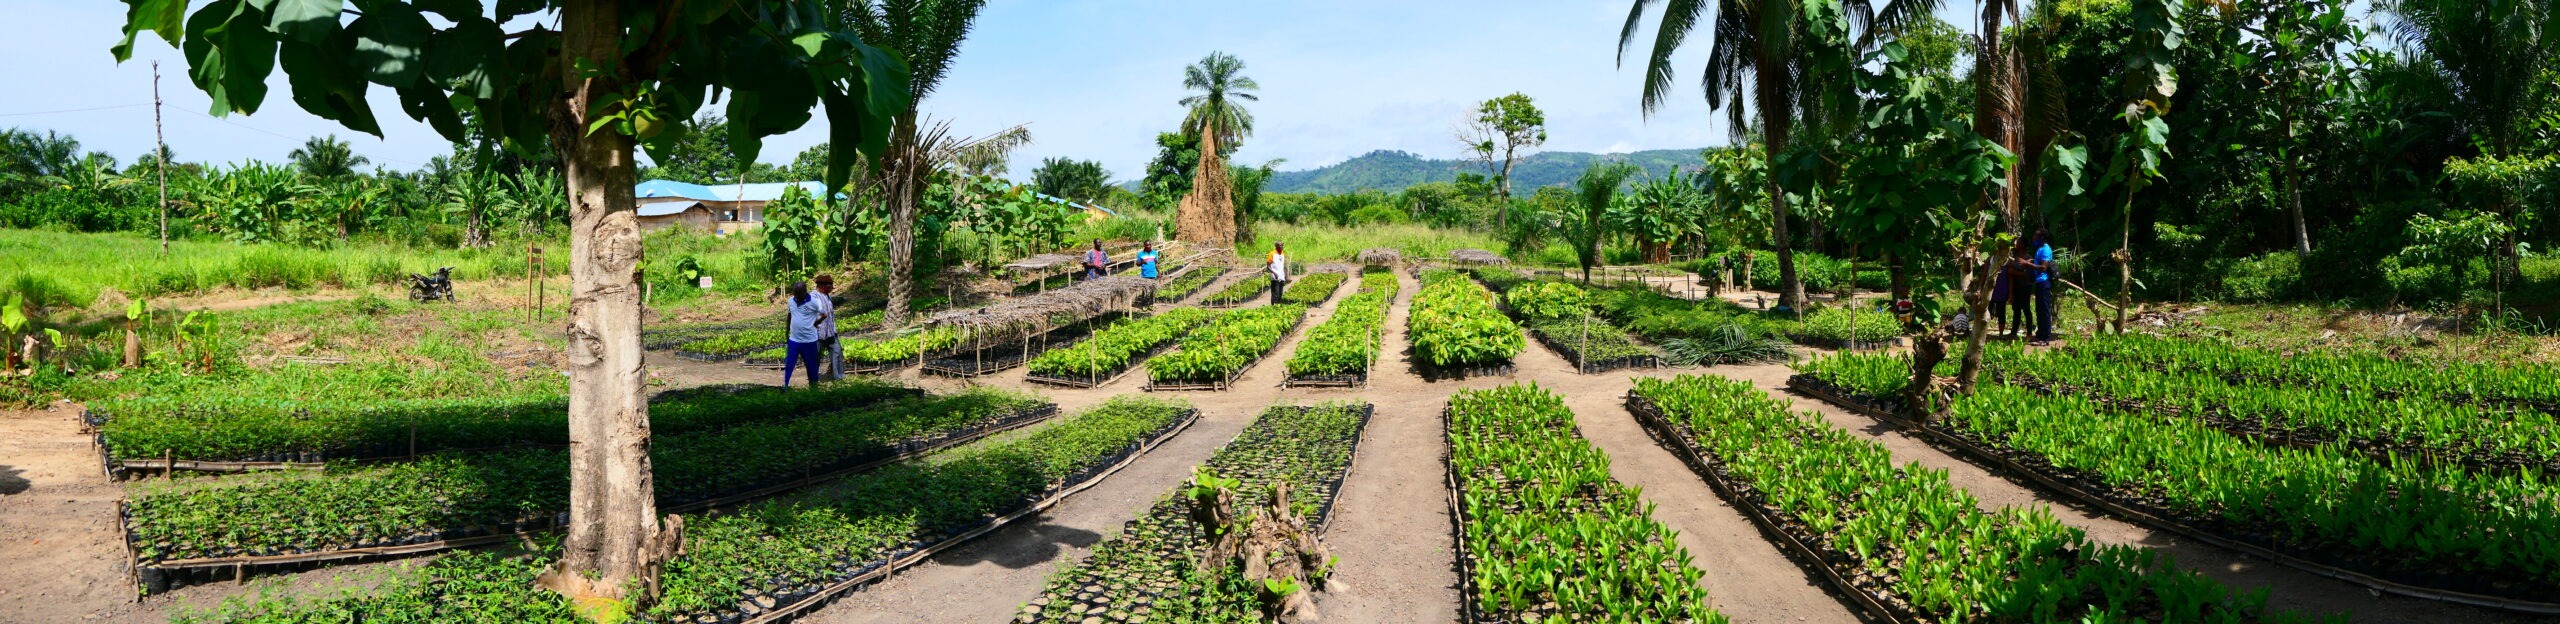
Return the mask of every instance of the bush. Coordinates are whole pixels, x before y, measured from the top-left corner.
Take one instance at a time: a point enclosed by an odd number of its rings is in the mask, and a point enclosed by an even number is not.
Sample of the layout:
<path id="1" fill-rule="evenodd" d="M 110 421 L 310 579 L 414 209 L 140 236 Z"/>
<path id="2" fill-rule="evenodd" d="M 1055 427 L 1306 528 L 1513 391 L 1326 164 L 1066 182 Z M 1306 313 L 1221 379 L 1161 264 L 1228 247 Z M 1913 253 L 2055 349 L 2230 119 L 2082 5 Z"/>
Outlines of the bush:
<path id="1" fill-rule="evenodd" d="M 1405 213 L 1391 206 L 1382 204 L 1372 204 L 1352 211 L 1345 216 L 1345 220 L 1348 225 L 1397 224 L 1409 223 L 1410 219 Z"/>
<path id="2" fill-rule="evenodd" d="M 1510 288 L 1504 296 L 1505 302 L 1517 313 L 1534 321 L 1581 318 L 1589 308 L 1588 297 L 1584 290 L 1571 284 L 1556 282 L 1533 282 Z"/>
<path id="3" fill-rule="evenodd" d="M 2250 302 L 2266 302 L 2292 297 L 2299 291 L 2301 280 L 2299 257 L 2292 252 L 2273 252 L 2243 259 L 2217 259 L 2208 263 L 2211 274 L 2220 276 L 2220 294 L 2228 300 Z"/>

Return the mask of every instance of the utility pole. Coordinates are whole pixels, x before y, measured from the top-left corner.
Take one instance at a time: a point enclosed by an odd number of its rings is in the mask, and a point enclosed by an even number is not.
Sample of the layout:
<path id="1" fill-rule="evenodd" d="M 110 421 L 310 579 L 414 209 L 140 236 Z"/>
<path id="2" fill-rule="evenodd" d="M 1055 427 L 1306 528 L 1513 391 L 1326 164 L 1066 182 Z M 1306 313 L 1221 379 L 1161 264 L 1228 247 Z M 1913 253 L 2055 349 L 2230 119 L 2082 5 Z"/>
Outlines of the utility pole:
<path id="1" fill-rule="evenodd" d="M 161 251 L 164 256 L 168 254 L 168 207 L 166 175 L 169 164 L 167 158 L 168 152 L 162 127 L 162 102 L 159 90 L 159 75 L 158 64 L 156 60 L 152 63 L 154 82 L 153 86 L 154 100 L 155 144 L 155 170 L 157 174 L 159 199 L 159 222 Z"/>

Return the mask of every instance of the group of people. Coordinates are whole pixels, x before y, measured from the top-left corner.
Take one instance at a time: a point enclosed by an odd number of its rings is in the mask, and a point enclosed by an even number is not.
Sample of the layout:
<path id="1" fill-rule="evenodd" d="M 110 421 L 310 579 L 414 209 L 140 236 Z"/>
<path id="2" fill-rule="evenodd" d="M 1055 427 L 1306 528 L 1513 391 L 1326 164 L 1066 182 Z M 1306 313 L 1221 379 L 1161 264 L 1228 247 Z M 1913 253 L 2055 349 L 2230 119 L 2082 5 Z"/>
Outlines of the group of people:
<path id="1" fill-rule="evenodd" d="M 1093 239 L 1091 248 L 1085 253 L 1084 266 L 1085 270 L 1084 279 L 1096 279 L 1109 274 L 1111 262 L 1100 239 Z M 1157 279 L 1160 253 L 1153 248 L 1152 242 L 1145 242 L 1137 256 L 1141 278 Z"/>
<path id="2" fill-rule="evenodd" d="M 2002 336 L 2013 337 L 2032 331 L 2031 344 L 2042 346 L 2054 341 L 2053 324 L 2056 312 L 2053 285 L 2053 251 L 2048 242 L 2046 230 L 2039 228 L 2031 239 L 2021 240 L 2013 251 L 2010 260 L 1997 275 L 1993 286 L 1990 312 L 1996 321 Z"/>
<path id="3" fill-rule="evenodd" d="M 795 282 L 787 286 L 788 331 L 783 366 L 783 387 L 790 387 L 795 369 L 805 370 L 808 385 L 841 377 L 843 373 L 842 352 L 836 325 L 833 291 L 835 286 L 830 275 L 820 274 L 807 283 Z M 1287 259 L 1283 245 L 1275 242 L 1265 268 L 1272 276 L 1272 304 L 1279 304 L 1288 280 Z M 1111 262 L 1099 239 L 1094 239 L 1084 258 L 1085 280 L 1108 275 Z M 1144 244 L 1137 256 L 1139 275 L 1146 279 L 1158 279 L 1160 254 L 1150 242 Z"/>
<path id="4" fill-rule="evenodd" d="M 808 283 L 794 282 L 788 286 L 788 328 L 783 366 L 783 386 L 789 388 L 794 369 L 805 367 L 808 386 L 823 380 L 841 378 L 843 370 L 841 346 L 838 339 L 832 295 L 834 284 L 831 276 L 822 274 L 813 278 L 814 290 Z M 821 376 L 822 364 L 826 376 Z"/>

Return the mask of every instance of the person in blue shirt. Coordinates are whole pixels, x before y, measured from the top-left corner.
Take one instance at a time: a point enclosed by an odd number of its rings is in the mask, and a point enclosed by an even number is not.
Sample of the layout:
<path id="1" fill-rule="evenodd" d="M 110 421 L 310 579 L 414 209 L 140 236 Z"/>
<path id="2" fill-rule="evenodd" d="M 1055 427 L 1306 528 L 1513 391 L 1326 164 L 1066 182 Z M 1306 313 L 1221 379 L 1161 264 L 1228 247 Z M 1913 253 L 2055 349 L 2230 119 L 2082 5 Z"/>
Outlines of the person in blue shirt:
<path id="1" fill-rule="evenodd" d="M 1158 259 L 1160 255 L 1152 246 L 1152 242 L 1147 242 L 1137 256 L 1140 266 L 1141 277 L 1148 279 L 1158 279 Z"/>
<path id="2" fill-rule="evenodd" d="M 788 325 L 786 351 L 783 367 L 783 387 L 790 387 L 794 367 L 805 367 L 809 386 L 820 380 L 819 373 L 818 342 L 821 335 L 821 324 L 830 316 L 824 296 L 812 295 L 804 282 L 793 282 L 787 288 Z"/>
<path id="3" fill-rule="evenodd" d="M 2036 333 L 2033 344 L 2042 346 L 2056 339 L 2053 330 L 2055 303 L 2052 280 L 2053 251 L 2048 242 L 2048 232 L 2038 227 L 2033 238 L 2034 252 L 2028 264 L 2032 278 L 2035 297 Z"/>

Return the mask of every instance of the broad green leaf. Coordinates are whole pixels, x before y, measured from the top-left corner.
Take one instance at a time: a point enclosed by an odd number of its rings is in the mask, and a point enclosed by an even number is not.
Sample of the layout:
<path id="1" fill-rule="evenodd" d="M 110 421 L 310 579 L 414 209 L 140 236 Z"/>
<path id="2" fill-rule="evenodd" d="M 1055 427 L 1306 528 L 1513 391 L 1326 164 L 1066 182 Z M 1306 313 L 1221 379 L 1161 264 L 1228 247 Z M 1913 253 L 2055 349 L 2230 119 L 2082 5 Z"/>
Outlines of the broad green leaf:
<path id="1" fill-rule="evenodd" d="M 216 115 L 236 111 L 253 115 L 259 108 L 267 91 L 267 76 L 274 69 L 278 40 L 262 23 L 261 15 L 254 7 L 234 2 L 228 4 L 229 16 L 219 24 L 211 24 L 199 34 L 191 34 L 190 39 L 201 37 L 210 48 L 204 60 L 216 82 L 209 91 L 215 98 Z M 226 8 L 222 2 L 207 7 L 206 11 Z"/>
<path id="2" fill-rule="evenodd" d="M 294 100 L 305 110 L 317 116 L 339 122 L 350 129 L 380 137 L 382 133 L 364 95 L 369 83 L 345 62 L 344 54 L 334 55 L 328 50 L 298 41 L 287 40 L 281 46 L 279 55 L 292 87 Z"/>
<path id="3" fill-rule="evenodd" d="M 506 51 L 502 30 L 494 21 L 477 18 L 457 22 L 454 26 L 436 32 L 430 37 L 426 63 L 426 75 L 439 82 L 446 83 L 469 81 L 475 88 L 470 91 L 475 97 L 495 97 L 488 84 L 495 68 L 501 67 Z"/>
<path id="4" fill-rule="evenodd" d="M 342 0 L 257 0 L 254 2 L 268 11 L 269 27 L 275 32 L 307 44 L 318 44 L 328 40 L 339 30 L 339 19 L 344 8 Z"/>
<path id="5" fill-rule="evenodd" d="M 0 305 L 0 328 L 12 333 L 23 331 L 28 322 L 28 318 L 24 310 L 24 295 L 12 291 L 6 305 Z"/>
<path id="6" fill-rule="evenodd" d="M 128 5 L 127 20 L 124 38 L 110 49 L 119 62 L 130 59 L 132 46 L 138 34 L 146 30 L 156 33 L 173 47 L 179 46 L 179 36 L 183 32 L 187 0 L 125 0 Z"/>
<path id="7" fill-rule="evenodd" d="M 382 86 L 398 88 L 413 84 L 423 72 L 431 25 L 416 9 L 402 3 L 384 3 L 353 22 L 349 28 L 357 38 L 353 49 L 354 65 L 362 69 L 367 79 Z"/>

